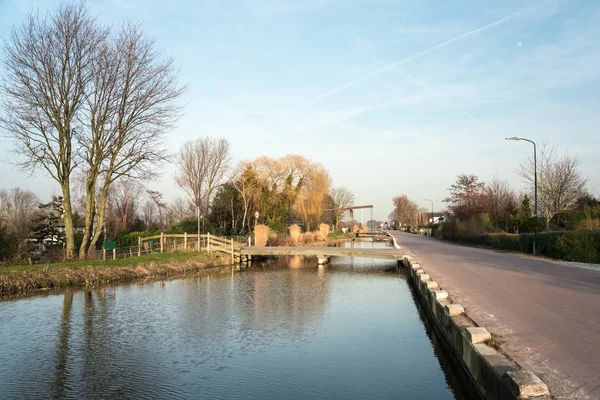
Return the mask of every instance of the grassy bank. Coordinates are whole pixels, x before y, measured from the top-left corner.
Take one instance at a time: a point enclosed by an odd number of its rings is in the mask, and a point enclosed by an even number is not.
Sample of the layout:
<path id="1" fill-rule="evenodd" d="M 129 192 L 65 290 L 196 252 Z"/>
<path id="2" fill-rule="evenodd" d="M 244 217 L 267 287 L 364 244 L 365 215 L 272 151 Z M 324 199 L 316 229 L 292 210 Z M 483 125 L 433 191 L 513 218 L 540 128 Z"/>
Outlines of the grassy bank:
<path id="1" fill-rule="evenodd" d="M 333 232 L 328 234 L 327 239 L 330 240 L 349 240 L 355 237 L 356 236 L 352 233 L 347 233 Z"/>
<path id="2" fill-rule="evenodd" d="M 103 285 L 118 282 L 132 281 L 149 277 L 164 277 L 174 275 L 197 272 L 211 267 L 221 265 L 218 257 L 204 253 L 189 253 L 171 253 L 155 254 L 134 258 L 105 261 L 98 260 L 64 263 L 14 266 L 0 268 L 0 294 L 16 294 L 56 288 Z"/>

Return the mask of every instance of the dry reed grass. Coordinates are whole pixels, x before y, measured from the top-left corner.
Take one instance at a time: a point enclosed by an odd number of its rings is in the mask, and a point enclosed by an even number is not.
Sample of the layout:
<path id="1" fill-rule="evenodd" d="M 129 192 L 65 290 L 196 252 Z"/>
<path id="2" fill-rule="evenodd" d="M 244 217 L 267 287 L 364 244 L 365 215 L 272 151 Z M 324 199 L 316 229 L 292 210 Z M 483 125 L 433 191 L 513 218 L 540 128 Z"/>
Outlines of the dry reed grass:
<path id="1" fill-rule="evenodd" d="M 314 232 L 307 232 L 300 235 L 300 241 L 304 244 L 311 244 L 315 242 L 316 236 Z"/>
<path id="2" fill-rule="evenodd" d="M 298 244 L 302 231 L 301 227 L 296 224 L 289 226 L 288 230 L 291 238 L 294 244 Z"/>
<path id="3" fill-rule="evenodd" d="M 322 223 L 319 226 L 319 231 L 317 232 L 317 236 L 318 240 L 322 241 L 326 241 L 329 233 L 330 231 L 330 225 Z"/>
<path id="4" fill-rule="evenodd" d="M 369 229 L 367 225 L 363 225 L 361 228 L 361 233 L 366 233 L 370 230 Z"/>
<path id="5" fill-rule="evenodd" d="M 354 233 L 358 233 L 360 229 L 358 225 L 356 224 L 354 224 L 352 228 L 352 232 Z"/>
<path id="6" fill-rule="evenodd" d="M 297 241 L 296 243 L 289 235 L 285 234 L 278 234 L 277 237 L 269 242 L 271 246 L 292 246 L 297 245 Z"/>
<path id="7" fill-rule="evenodd" d="M 267 242 L 269 238 L 270 229 L 267 225 L 259 224 L 261 225 L 256 225 L 254 229 L 255 241 L 255 246 L 266 246 Z"/>

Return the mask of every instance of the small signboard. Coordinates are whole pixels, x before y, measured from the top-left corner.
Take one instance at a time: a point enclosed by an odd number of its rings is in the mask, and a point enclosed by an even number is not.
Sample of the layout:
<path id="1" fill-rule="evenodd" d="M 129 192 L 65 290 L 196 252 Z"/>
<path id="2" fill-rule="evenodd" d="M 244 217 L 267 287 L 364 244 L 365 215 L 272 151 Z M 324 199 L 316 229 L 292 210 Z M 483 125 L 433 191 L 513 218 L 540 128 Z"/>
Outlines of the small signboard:
<path id="1" fill-rule="evenodd" d="M 257 209 L 254 214 L 255 219 L 258 219 L 260 215 L 259 211 Z"/>
<path id="2" fill-rule="evenodd" d="M 104 247 L 103 245 L 104 250 L 111 250 L 116 248 L 116 241 L 104 241 Z"/>

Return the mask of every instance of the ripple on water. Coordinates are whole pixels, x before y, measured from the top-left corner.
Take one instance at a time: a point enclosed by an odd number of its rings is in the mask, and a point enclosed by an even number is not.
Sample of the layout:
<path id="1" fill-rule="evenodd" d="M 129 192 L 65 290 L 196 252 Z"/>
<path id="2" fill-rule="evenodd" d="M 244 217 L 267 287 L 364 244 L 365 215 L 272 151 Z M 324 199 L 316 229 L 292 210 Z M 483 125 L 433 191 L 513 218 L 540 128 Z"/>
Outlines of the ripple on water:
<path id="1" fill-rule="evenodd" d="M 160 399 L 200 398 L 371 398 L 394 397 L 417 399 L 445 399 L 462 398 L 448 386 L 416 309 L 409 289 L 402 275 L 388 272 L 394 263 L 353 258 L 335 260 L 323 269 L 310 262 L 294 262 L 294 269 L 275 264 L 254 267 L 232 276 L 219 274 L 139 285 L 132 285 L 0 303 L 0 360 L 0 392 L 3 398 L 137 398 Z"/>

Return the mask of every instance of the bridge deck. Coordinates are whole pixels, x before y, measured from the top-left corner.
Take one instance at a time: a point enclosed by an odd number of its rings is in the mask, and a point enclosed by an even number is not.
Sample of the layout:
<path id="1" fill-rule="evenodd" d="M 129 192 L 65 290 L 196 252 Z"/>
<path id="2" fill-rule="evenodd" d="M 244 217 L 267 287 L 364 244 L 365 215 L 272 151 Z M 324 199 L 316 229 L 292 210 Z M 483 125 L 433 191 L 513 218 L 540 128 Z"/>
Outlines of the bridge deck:
<path id="1" fill-rule="evenodd" d="M 357 257 L 388 259 L 397 260 L 402 259 L 403 254 L 402 250 L 396 249 L 376 249 L 354 248 L 329 247 L 315 246 L 304 247 L 286 246 L 260 247 L 256 246 L 244 247 L 240 250 L 240 255 L 261 256 L 291 256 L 295 255 L 306 256 L 334 256 Z"/>

